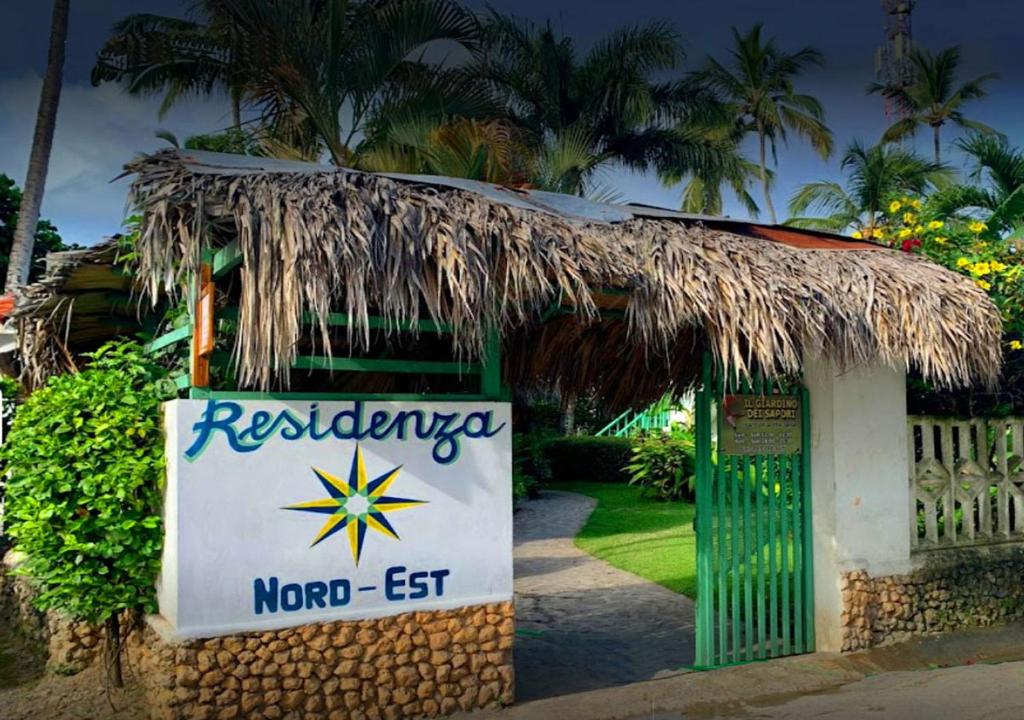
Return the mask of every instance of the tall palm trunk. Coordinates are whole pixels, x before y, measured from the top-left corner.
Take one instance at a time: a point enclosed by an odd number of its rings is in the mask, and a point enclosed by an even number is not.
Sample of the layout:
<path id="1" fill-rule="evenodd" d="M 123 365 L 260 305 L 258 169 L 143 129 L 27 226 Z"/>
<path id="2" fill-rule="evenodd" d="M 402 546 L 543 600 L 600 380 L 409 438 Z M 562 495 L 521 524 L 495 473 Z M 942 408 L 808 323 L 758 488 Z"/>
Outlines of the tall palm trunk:
<path id="1" fill-rule="evenodd" d="M 237 130 L 241 128 L 241 89 L 236 87 L 231 87 L 229 91 L 230 95 L 231 112 L 232 120 L 232 127 Z"/>
<path id="2" fill-rule="evenodd" d="M 763 126 L 759 122 L 757 127 L 759 142 L 759 157 L 760 177 L 765 201 L 771 223 L 776 225 L 777 221 L 776 214 L 770 193 L 769 182 L 766 163 L 766 138 Z"/>
<path id="3" fill-rule="evenodd" d="M 6 280 L 6 289 L 11 290 L 27 281 L 30 273 L 35 236 L 48 169 L 61 90 L 70 0 L 54 0 L 47 68 L 43 82 L 27 172 Z"/>
<path id="4" fill-rule="evenodd" d="M 933 132 L 933 141 L 934 161 L 936 165 L 941 164 L 941 156 L 940 129 L 941 125 L 936 124 L 932 126 Z"/>

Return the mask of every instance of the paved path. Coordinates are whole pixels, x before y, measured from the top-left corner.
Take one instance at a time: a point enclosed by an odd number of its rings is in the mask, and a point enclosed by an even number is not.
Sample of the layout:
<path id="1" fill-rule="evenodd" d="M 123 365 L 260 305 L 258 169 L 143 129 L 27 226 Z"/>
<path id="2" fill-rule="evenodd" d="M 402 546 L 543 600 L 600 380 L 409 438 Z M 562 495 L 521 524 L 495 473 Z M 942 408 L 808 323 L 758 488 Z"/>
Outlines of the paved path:
<path id="1" fill-rule="evenodd" d="M 1016 662 L 999 665 L 976 665 L 928 671 L 893 672 L 872 676 L 844 686 L 838 690 L 744 705 L 724 712 L 695 715 L 691 713 L 655 716 L 656 720 L 689 720 L 695 717 L 720 720 L 739 718 L 754 720 L 799 720 L 814 718 L 825 720 L 878 720 L 882 718 L 927 718 L 931 720 L 1020 720 L 1024 715 L 1024 663 Z"/>
<path id="2" fill-rule="evenodd" d="M 514 521 L 515 550 L 514 556 L 517 626 L 515 656 L 518 702 L 642 681 L 676 673 L 693 662 L 694 605 L 690 599 L 612 566 L 577 549 L 572 541 L 597 503 L 595 499 L 573 493 L 543 492 L 539 499 L 521 503 Z"/>
<path id="3" fill-rule="evenodd" d="M 499 710 L 478 711 L 472 720 L 720 720 L 739 718 L 746 720 L 876 720 L 923 718 L 930 720 L 1019 720 L 1024 714 L 1024 622 L 915 639 L 904 643 L 845 655 L 820 653 L 731 666 L 704 673 L 679 673 L 664 678 L 524 702 Z"/>

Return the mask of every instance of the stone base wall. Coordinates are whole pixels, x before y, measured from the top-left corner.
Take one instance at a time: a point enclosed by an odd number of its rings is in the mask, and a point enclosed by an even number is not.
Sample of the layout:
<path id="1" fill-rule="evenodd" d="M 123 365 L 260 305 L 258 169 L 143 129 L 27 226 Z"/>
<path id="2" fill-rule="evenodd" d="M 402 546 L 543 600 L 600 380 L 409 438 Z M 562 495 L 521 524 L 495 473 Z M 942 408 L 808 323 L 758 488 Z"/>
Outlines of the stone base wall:
<path id="1" fill-rule="evenodd" d="M 125 666 L 143 685 L 151 720 L 225 720 L 254 718 L 324 720 L 380 720 L 447 715 L 454 712 L 511 704 L 514 696 L 513 646 L 514 610 L 512 601 L 450 610 L 412 613 L 371 620 L 312 624 L 276 631 L 246 633 L 210 639 L 168 642 L 154 628 L 159 618 L 131 632 L 125 640 Z M 79 671 L 101 660 L 104 628 L 36 610 L 31 602 L 34 593 L 30 581 L 9 572 L 17 562 L 9 557 L 0 571 L 0 611 L 15 620 L 25 633 L 37 639 L 49 652 L 48 667 L 59 672 Z"/>
<path id="2" fill-rule="evenodd" d="M 871 577 L 864 570 L 845 573 L 842 584 L 843 607 L 843 651 L 853 651 L 904 640 L 916 635 L 953 631 L 968 626 L 983 626 L 1024 619 L 1024 548 L 1015 547 L 932 552 L 924 561 L 921 568 L 905 575 Z"/>
<path id="3" fill-rule="evenodd" d="M 429 717 L 512 703 L 514 688 L 512 653 L 514 626 L 514 605 L 510 602 L 451 610 L 411 613 L 372 620 L 312 624 L 285 630 L 235 635 L 170 645 L 159 640 L 151 628 L 136 641 L 140 667 L 151 683 L 150 699 L 152 717 L 162 719 L 305 718 L 309 720 L 385 719 Z"/>
<path id="4" fill-rule="evenodd" d="M 47 649 L 47 665 L 49 669 L 64 672 L 76 672 L 84 669 L 99 659 L 102 649 L 103 628 L 82 622 L 77 622 L 52 611 L 44 612 L 37 609 L 33 604 L 36 591 L 28 579 L 13 573 L 20 561 L 16 553 L 10 551 L 3 559 L 3 566 L 0 570 L 0 614 L 12 620 L 20 631 L 38 642 Z"/>

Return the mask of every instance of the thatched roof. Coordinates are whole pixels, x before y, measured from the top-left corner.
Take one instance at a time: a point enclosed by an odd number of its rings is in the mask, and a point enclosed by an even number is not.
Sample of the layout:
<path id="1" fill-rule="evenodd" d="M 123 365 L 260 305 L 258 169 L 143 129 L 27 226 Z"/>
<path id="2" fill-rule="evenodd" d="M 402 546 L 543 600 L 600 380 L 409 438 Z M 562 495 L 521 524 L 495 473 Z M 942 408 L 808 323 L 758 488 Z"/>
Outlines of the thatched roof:
<path id="1" fill-rule="evenodd" d="M 875 359 L 896 367 L 913 367 L 943 387 L 995 381 L 999 373 L 1001 325 L 997 309 L 973 282 L 918 257 L 845 238 L 633 206 L 606 205 L 548 193 L 519 191 L 465 180 L 364 173 L 317 165 L 185 151 L 165 151 L 131 162 L 133 201 L 143 216 L 135 272 L 149 296 L 176 292 L 207 249 L 238 239 L 241 247 L 240 316 L 235 349 L 241 385 L 262 389 L 285 382 L 303 332 L 312 332 L 323 346 L 331 345 L 326 325 L 302 328 L 303 312 L 324 318 L 329 310 L 350 314 L 353 346 L 369 339 L 367 317 L 373 313 L 398 322 L 429 318 L 451 324 L 460 355 L 479 355 L 488 324 L 502 328 L 508 378 L 521 382 L 596 385 L 621 402 L 693 381 L 693 354 L 705 346 L 743 374 L 756 366 L 773 375 L 799 372 L 802 354 L 812 346 L 844 365 Z M 553 305 L 576 311 L 545 324 L 540 320 Z"/>
<path id="2" fill-rule="evenodd" d="M 140 328 L 135 304 L 132 300 L 132 281 L 119 258 L 118 238 L 113 236 L 89 248 L 47 254 L 44 273 L 40 281 L 18 288 L 12 316 L 18 326 L 19 348 L 26 375 L 23 379 L 29 387 L 37 387 L 51 374 L 75 368 L 77 352 L 93 349 L 102 342 L 118 335 L 134 335 Z"/>

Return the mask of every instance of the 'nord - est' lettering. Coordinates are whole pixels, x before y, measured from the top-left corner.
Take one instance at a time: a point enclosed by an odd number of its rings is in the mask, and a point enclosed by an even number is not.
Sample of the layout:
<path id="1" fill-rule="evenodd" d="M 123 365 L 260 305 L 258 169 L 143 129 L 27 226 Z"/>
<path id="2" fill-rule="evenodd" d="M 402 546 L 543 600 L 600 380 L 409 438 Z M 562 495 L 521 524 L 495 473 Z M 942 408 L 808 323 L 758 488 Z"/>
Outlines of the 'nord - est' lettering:
<path id="1" fill-rule="evenodd" d="M 351 599 L 351 589 L 349 581 L 345 579 L 335 579 L 328 581 L 315 581 L 302 584 L 296 583 L 289 583 L 282 586 L 275 575 L 265 581 L 261 578 L 254 579 L 254 614 L 275 613 L 280 610 L 290 612 L 304 609 L 309 610 L 317 608 L 342 607 L 348 604 Z"/>

